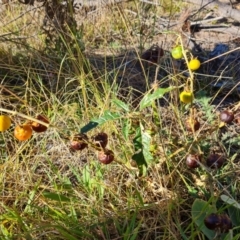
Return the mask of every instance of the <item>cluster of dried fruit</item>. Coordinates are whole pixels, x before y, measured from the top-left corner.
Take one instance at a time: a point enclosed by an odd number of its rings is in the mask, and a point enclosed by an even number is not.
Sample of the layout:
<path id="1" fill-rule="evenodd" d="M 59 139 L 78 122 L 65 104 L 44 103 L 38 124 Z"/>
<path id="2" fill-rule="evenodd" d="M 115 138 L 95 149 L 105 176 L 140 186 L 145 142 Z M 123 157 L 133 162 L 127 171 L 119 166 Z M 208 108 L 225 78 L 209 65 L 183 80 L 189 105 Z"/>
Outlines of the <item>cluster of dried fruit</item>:
<path id="1" fill-rule="evenodd" d="M 212 153 L 206 158 L 205 162 L 208 167 L 212 169 L 218 169 L 222 167 L 226 161 L 226 160 L 222 155 L 214 153 Z M 190 168 L 196 168 L 200 166 L 200 162 L 201 164 L 203 162 L 200 155 L 196 154 L 189 154 L 186 158 L 186 165 Z"/>
<path id="2" fill-rule="evenodd" d="M 46 126 L 34 121 L 29 121 L 21 125 L 17 125 L 14 130 L 14 135 L 18 140 L 23 141 L 30 139 L 33 133 L 33 131 L 39 133 L 44 132 L 47 130 L 47 126 Z M 49 124 L 49 122 L 48 118 L 42 115 L 37 115 L 36 118 L 38 120 L 45 123 Z"/>
<path id="3" fill-rule="evenodd" d="M 82 133 L 74 135 L 70 143 L 70 149 L 76 151 L 82 150 L 86 148 L 90 145 L 91 146 L 95 149 L 98 150 L 98 159 L 101 163 L 106 164 L 107 164 L 111 163 L 114 159 L 114 154 L 112 150 L 106 148 L 106 147 L 108 143 L 108 136 L 106 133 L 102 132 L 100 132 L 92 137 L 90 141 L 87 135 Z"/>
<path id="4" fill-rule="evenodd" d="M 234 113 L 230 111 L 226 110 L 224 110 L 220 113 L 219 118 L 219 120 L 224 124 L 229 124 L 233 122 L 235 120 L 233 119 L 237 120 L 235 122 L 239 124 L 240 122 L 239 117 L 235 118 Z M 186 121 L 185 124 L 186 130 L 190 132 L 195 132 L 199 130 L 200 128 L 200 122 L 196 119 L 198 118 L 193 117 L 189 117 Z"/>
<path id="5" fill-rule="evenodd" d="M 17 125 L 14 129 L 14 134 L 15 138 L 21 141 L 24 141 L 30 139 L 34 131 L 38 133 L 44 132 L 47 130 L 47 126 L 41 124 L 35 121 L 29 121 L 21 125 Z M 10 117 L 6 115 L 1 115 L 0 118 L 0 131 L 2 132 L 8 130 L 10 127 L 12 122 Z M 49 124 L 49 120 L 45 116 L 41 115 L 37 115 L 36 118 L 36 120 L 38 120 L 44 123 L 45 123 Z"/>
<path id="6" fill-rule="evenodd" d="M 81 133 L 75 134 L 71 140 L 70 145 L 70 149 L 77 151 L 82 150 L 86 148 L 90 145 L 98 151 L 98 159 L 101 163 L 106 164 L 111 163 L 114 159 L 114 154 L 112 150 L 106 148 L 108 143 L 108 136 L 105 132 L 100 132 L 92 137 L 90 141 L 87 135 Z M 33 131 L 38 133 L 45 132 L 48 127 L 38 122 L 39 121 L 43 123 L 49 124 L 48 118 L 42 115 L 37 115 L 35 119 L 38 121 L 27 121 L 26 123 L 20 125 L 16 125 L 14 129 L 14 137 L 20 141 L 24 141 L 30 139 L 33 133 Z M 4 132 L 10 128 L 12 123 L 11 118 L 7 115 L 0 115 L 0 132 Z"/>
<path id="7" fill-rule="evenodd" d="M 231 229 L 232 229 L 232 224 L 231 220 L 227 214 L 221 214 L 211 213 L 210 215 L 206 216 L 205 220 L 204 218 L 204 223 L 207 228 L 212 230 L 216 230 L 218 229 L 222 232 L 226 232 Z"/>

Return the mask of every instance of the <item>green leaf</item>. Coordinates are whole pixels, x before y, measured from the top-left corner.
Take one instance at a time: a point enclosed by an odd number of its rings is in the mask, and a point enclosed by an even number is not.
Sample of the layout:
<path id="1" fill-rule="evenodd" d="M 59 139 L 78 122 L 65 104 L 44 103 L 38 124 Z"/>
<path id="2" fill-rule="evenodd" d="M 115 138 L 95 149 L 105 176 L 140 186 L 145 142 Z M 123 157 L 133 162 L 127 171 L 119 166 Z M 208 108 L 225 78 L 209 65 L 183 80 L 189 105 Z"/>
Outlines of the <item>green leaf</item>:
<path id="1" fill-rule="evenodd" d="M 132 156 L 132 159 L 135 160 L 138 166 L 140 173 L 140 175 L 146 175 L 147 163 L 145 159 L 145 157 L 143 153 L 142 145 L 142 141 L 141 128 L 139 127 L 137 128 L 136 129 L 136 134 L 134 139 L 133 140 L 134 148 L 136 153 Z"/>
<path id="2" fill-rule="evenodd" d="M 153 121 L 155 125 L 159 128 L 161 128 L 161 119 L 159 115 L 159 108 L 158 108 L 156 103 L 153 103 L 152 106 L 152 112 L 153 110 L 152 115 Z"/>
<path id="3" fill-rule="evenodd" d="M 90 122 L 80 129 L 80 133 L 85 133 L 95 128 L 99 125 L 101 125 L 109 121 L 116 120 L 121 118 L 121 114 L 119 113 L 110 112 L 108 109 L 107 111 L 105 111 L 103 115 L 101 117 L 94 119 L 93 118 Z"/>
<path id="4" fill-rule="evenodd" d="M 80 133 L 86 133 L 91 130 L 95 128 L 99 125 L 97 122 L 94 122 L 90 121 L 89 123 L 80 129 Z"/>
<path id="5" fill-rule="evenodd" d="M 146 165 L 147 167 L 147 163 L 146 162 L 142 151 L 140 151 L 136 153 L 132 156 L 133 161 L 134 159 L 139 167 L 141 165 Z"/>
<path id="6" fill-rule="evenodd" d="M 145 175 L 146 173 L 147 166 L 152 162 L 153 158 L 153 157 L 150 151 L 151 139 L 150 133 L 144 132 L 142 124 L 139 125 L 141 126 L 137 128 L 135 137 L 133 140 L 134 148 L 136 153 L 132 156 L 132 159 L 135 160 L 141 173 L 141 174 Z"/>
<path id="7" fill-rule="evenodd" d="M 55 201 L 64 202 L 70 202 L 70 199 L 67 197 L 63 195 L 55 193 L 47 192 L 43 192 L 44 197 Z"/>
<path id="8" fill-rule="evenodd" d="M 112 102 L 118 107 L 126 111 L 127 112 L 131 111 L 130 110 L 128 105 L 122 101 L 118 99 L 114 99 Z"/>
<path id="9" fill-rule="evenodd" d="M 195 99 L 197 99 L 202 102 L 206 105 L 209 104 L 209 103 L 212 98 L 213 97 L 208 97 L 207 95 L 207 91 L 203 90 L 198 91 L 195 95 Z"/>
<path id="10" fill-rule="evenodd" d="M 160 98 L 162 98 L 165 93 L 169 92 L 174 89 L 174 87 L 170 87 L 168 88 L 159 88 L 155 91 L 152 93 L 150 93 L 150 92 L 146 94 L 143 98 L 140 103 L 140 110 L 142 110 L 147 107 L 151 106 L 152 103 L 156 100 Z"/>
<path id="11" fill-rule="evenodd" d="M 119 113 L 112 112 L 108 110 L 106 110 L 102 116 L 97 119 L 92 119 L 92 122 L 95 122 L 99 124 L 100 125 L 101 125 L 109 121 L 111 121 L 116 120 L 121 118 L 121 114 Z"/>
<path id="12" fill-rule="evenodd" d="M 4 224 L 1 224 L 0 228 L 2 237 L 4 237 L 4 239 L 12 239 L 11 233 L 7 230 L 8 229 L 4 227 Z"/>
<path id="13" fill-rule="evenodd" d="M 220 196 L 221 200 L 226 203 L 235 207 L 235 208 L 240 209 L 240 204 L 235 200 L 226 195 L 224 195 L 224 194 Z"/>
<path id="14" fill-rule="evenodd" d="M 147 166 L 145 165 L 140 165 L 139 168 L 139 176 L 146 176 L 147 174 Z"/>
<path id="15" fill-rule="evenodd" d="M 142 131 L 142 141 L 143 153 L 146 163 L 149 164 L 152 162 L 153 158 L 153 157 L 150 151 L 151 140 L 151 136 L 146 132 Z"/>
<path id="16" fill-rule="evenodd" d="M 85 165 L 82 170 L 82 177 L 84 185 L 88 187 L 91 185 L 91 181 L 92 179 L 90 175 L 90 172 L 89 165 Z"/>
<path id="17" fill-rule="evenodd" d="M 72 240 L 76 240 L 80 238 L 75 238 L 72 234 L 71 236 L 71 231 L 70 231 L 59 225 L 55 225 L 55 227 L 60 233 L 63 238 L 64 236 L 64 239 Z"/>
<path id="18" fill-rule="evenodd" d="M 125 140 L 128 140 L 129 138 L 129 134 L 131 126 L 131 121 L 128 119 L 124 119 L 122 130 L 123 135 Z"/>
<path id="19" fill-rule="evenodd" d="M 209 229 L 204 225 L 204 220 L 206 216 L 214 212 L 215 208 L 207 202 L 203 200 L 199 199 L 196 199 L 193 204 L 192 206 L 191 215 L 192 213 L 192 218 L 195 223 L 198 227 L 204 234 L 206 236 L 210 239 L 214 239 L 214 237 L 216 234 L 216 232 Z"/>
<path id="20" fill-rule="evenodd" d="M 140 149 L 142 150 L 142 141 L 141 128 L 139 127 L 137 128 L 136 129 L 136 134 L 133 140 L 134 148 L 136 152 Z"/>
<path id="21" fill-rule="evenodd" d="M 203 109 L 202 109 L 204 113 L 207 117 L 209 122 L 212 122 L 213 120 L 214 114 L 212 114 L 213 110 L 214 110 L 214 106 L 210 105 L 210 100 L 211 102 L 212 97 L 208 97 L 206 91 L 199 91 L 195 96 L 195 101 L 201 105 Z"/>
<path id="22" fill-rule="evenodd" d="M 228 213 L 234 226 L 240 226 L 240 209 L 238 209 L 232 206 L 229 206 L 228 209 Z"/>
<path id="23" fill-rule="evenodd" d="M 134 160 L 135 160 L 138 166 L 139 170 L 139 173 L 142 177 L 142 175 L 145 176 L 146 174 L 147 168 L 147 164 L 145 160 L 145 158 L 142 151 L 140 151 L 136 153 L 132 156 L 133 161 Z"/>
<path id="24" fill-rule="evenodd" d="M 225 238 L 224 240 L 239 240 L 240 238 L 240 234 L 234 234 L 234 237 L 232 233 L 231 235 L 230 232 Z M 232 231 L 231 229 L 230 231 Z"/>

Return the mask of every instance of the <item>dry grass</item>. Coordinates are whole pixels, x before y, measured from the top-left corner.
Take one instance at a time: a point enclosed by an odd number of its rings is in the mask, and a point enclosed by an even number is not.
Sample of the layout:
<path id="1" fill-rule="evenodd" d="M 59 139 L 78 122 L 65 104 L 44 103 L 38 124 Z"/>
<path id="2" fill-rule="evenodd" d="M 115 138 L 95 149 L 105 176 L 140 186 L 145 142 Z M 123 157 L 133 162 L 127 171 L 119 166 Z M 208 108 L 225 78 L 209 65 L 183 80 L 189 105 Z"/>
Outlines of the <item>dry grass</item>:
<path id="1" fill-rule="evenodd" d="M 7 12 L 2 21 L 0 37 L 10 30 L 18 32 L 16 42 L 8 41 L 16 35 L 7 36 L 1 46 L 0 72 L 1 76 L 0 89 L 0 108 L 35 117 L 39 112 L 49 117 L 51 124 L 46 133 L 36 134 L 28 141 L 22 143 L 13 138 L 13 129 L 16 123 L 22 123 L 26 120 L 17 114 L 10 114 L 13 121 L 11 129 L 0 135 L 1 172 L 0 239 L 185 239 L 204 239 L 204 234 L 192 219 L 191 212 L 192 204 L 197 197 L 215 204 L 219 212 L 228 207 L 218 199 L 222 193 L 231 195 L 234 200 L 239 201 L 239 127 L 237 123 L 218 129 L 217 109 L 221 109 L 223 105 L 213 105 L 211 97 L 221 97 L 211 86 L 205 87 L 205 95 L 201 92 L 203 78 L 207 78 L 206 72 L 197 77 L 195 89 L 197 116 L 201 124 L 200 130 L 194 134 L 187 132 L 184 124 L 192 106 L 179 104 L 178 95 L 186 81 L 182 71 L 177 71 L 167 51 L 161 63 L 160 71 L 155 65 L 148 67 L 140 58 L 141 52 L 148 47 L 159 38 L 155 16 L 163 12 L 160 7 L 153 7 L 149 9 L 136 1 L 123 6 L 111 7 L 92 14 L 93 18 L 81 16 L 78 20 L 84 22 L 82 39 L 86 48 L 86 54 L 82 54 L 79 38 L 72 34 L 71 38 L 75 40 L 74 49 L 62 38 L 66 51 L 44 52 L 44 36 L 40 34 L 41 15 L 27 14 L 7 25 L 23 11 L 24 7 L 18 5 L 15 12 Z M 107 110 L 121 114 L 121 118 L 96 127 L 88 133 L 89 137 L 101 131 L 107 132 L 109 139 L 108 147 L 114 151 L 116 161 L 109 165 L 101 165 L 97 159 L 97 152 L 92 146 L 79 152 L 72 152 L 69 148 L 69 139 L 92 119 L 100 117 Z M 146 175 L 141 176 L 132 157 L 135 152 L 134 141 L 140 122 L 146 133 L 151 133 L 150 144 L 152 160 L 148 167 Z M 226 156 L 226 164 L 221 170 L 211 170 L 203 166 L 195 170 L 187 169 L 185 162 L 186 156 L 193 152 L 200 153 L 204 160 L 212 150 Z M 175 90 L 166 95 L 160 101 L 141 111 L 138 104 L 146 93 L 156 90 L 156 85 L 161 87 L 176 86 Z M 165 14 L 174 18 L 185 5 L 181 3 L 172 5 L 172 1 L 165 2 Z M 168 32 L 161 40 L 165 49 L 170 50 L 177 38 L 175 33 Z M 127 113 L 113 102 L 120 97 L 131 110 Z M 132 122 L 127 138 L 124 131 L 126 124 Z M 232 97 L 232 104 L 225 107 L 237 107 L 236 97 Z M 235 235 L 240 231 L 236 228 Z M 27 37 L 24 41 L 21 36 Z M 149 13 L 149 18 L 144 17 Z"/>

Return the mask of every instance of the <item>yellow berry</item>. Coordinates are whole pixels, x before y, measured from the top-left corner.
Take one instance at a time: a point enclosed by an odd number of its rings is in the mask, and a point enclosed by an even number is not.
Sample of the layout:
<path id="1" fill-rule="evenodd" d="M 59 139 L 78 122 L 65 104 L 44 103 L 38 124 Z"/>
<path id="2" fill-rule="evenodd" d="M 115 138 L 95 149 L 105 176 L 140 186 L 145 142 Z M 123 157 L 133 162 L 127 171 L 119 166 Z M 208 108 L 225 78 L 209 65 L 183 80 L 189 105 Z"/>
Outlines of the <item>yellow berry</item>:
<path id="1" fill-rule="evenodd" d="M 192 93 L 187 91 L 184 91 L 180 93 L 180 101 L 186 104 L 191 103 L 193 100 L 193 94 Z"/>
<path id="2" fill-rule="evenodd" d="M 181 46 L 176 46 L 178 47 L 173 48 L 171 52 L 172 57 L 175 59 L 181 59 L 183 57 L 183 53 L 182 48 Z"/>
<path id="3" fill-rule="evenodd" d="M 0 132 L 1 132 L 5 131 L 9 129 L 11 125 L 11 120 L 9 116 L 5 115 L 1 115 L 0 118 Z"/>
<path id="4" fill-rule="evenodd" d="M 198 70 L 201 64 L 199 60 L 197 59 L 193 59 L 191 60 L 190 60 L 189 64 L 189 68 L 193 71 L 197 70 L 197 68 Z"/>

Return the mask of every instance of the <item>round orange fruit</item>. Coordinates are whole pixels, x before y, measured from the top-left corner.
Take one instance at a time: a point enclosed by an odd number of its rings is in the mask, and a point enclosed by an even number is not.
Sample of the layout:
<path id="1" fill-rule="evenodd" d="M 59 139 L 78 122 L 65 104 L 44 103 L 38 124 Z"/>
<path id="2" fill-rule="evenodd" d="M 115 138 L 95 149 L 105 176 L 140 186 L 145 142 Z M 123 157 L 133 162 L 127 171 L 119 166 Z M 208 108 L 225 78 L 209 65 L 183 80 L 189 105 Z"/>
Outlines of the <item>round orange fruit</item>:
<path id="1" fill-rule="evenodd" d="M 17 125 L 14 130 L 14 134 L 15 138 L 16 138 L 21 141 L 23 141 L 28 140 L 32 135 L 32 131 L 33 133 L 31 126 L 29 124 L 26 124 L 22 125 Z"/>

